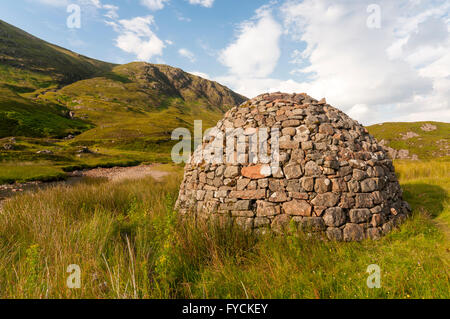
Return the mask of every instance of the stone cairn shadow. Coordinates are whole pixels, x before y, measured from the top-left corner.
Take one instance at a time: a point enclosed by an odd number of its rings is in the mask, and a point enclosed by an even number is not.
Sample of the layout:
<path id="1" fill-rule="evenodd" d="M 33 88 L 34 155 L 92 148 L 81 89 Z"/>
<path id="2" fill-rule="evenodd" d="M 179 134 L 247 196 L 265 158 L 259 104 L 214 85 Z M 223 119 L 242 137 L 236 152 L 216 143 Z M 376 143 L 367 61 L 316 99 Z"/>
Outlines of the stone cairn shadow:
<path id="1" fill-rule="evenodd" d="M 184 177 L 175 208 L 182 214 L 205 220 L 214 220 L 231 222 L 254 232 L 282 232 L 293 225 L 308 233 L 324 233 L 330 240 L 345 241 L 359 241 L 366 238 L 377 239 L 389 232 L 409 215 L 411 210 L 407 202 L 402 200 L 402 191 L 396 177 L 393 164 L 386 151 L 364 127 L 341 111 L 327 104 L 325 99 L 318 101 L 305 94 L 287 94 L 279 93 L 263 94 L 228 111 L 213 130 L 214 134 L 240 129 L 247 143 L 252 134 L 263 128 L 269 128 L 269 142 L 271 129 L 279 128 L 279 169 L 268 164 L 249 160 L 247 154 L 243 163 L 211 163 L 205 160 L 197 161 L 193 155 L 186 165 Z M 200 152 L 214 143 L 214 136 L 204 138 L 203 143 L 194 154 Z"/>

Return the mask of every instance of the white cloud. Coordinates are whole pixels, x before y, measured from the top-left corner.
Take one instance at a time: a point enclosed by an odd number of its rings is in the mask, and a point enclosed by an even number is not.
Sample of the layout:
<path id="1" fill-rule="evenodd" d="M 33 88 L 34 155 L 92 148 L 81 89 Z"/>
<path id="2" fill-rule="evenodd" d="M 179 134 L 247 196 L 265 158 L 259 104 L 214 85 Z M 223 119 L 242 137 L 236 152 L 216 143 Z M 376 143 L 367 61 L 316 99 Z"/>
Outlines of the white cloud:
<path id="1" fill-rule="evenodd" d="M 186 17 L 180 14 L 179 15 L 178 13 L 177 18 L 179 21 L 188 22 L 188 23 L 192 21 L 192 19 L 188 17 Z"/>
<path id="2" fill-rule="evenodd" d="M 154 11 L 163 9 L 165 5 L 165 4 L 169 2 L 169 0 L 141 0 L 141 4 L 147 7 L 151 10 L 155 10 Z"/>
<path id="3" fill-rule="evenodd" d="M 215 78 L 215 80 L 228 86 L 240 93 L 251 98 L 261 93 L 282 90 L 288 92 L 293 92 L 298 91 L 298 83 L 292 80 L 285 80 L 275 79 L 270 77 L 277 65 L 281 55 L 280 45 L 279 42 L 283 31 L 281 26 L 274 18 L 270 6 L 266 5 L 256 10 L 256 14 L 251 20 L 241 23 L 238 30 L 236 38 L 229 46 L 220 52 L 219 57 L 219 61 L 223 64 L 228 67 L 228 74 Z"/>
<path id="4" fill-rule="evenodd" d="M 374 115 L 369 106 L 365 104 L 356 104 L 348 110 L 347 113 L 350 117 L 357 119 L 364 118 L 368 116 L 372 116 Z"/>
<path id="5" fill-rule="evenodd" d="M 153 58 L 158 62 L 162 61 L 161 57 L 166 44 L 170 45 L 174 43 L 169 40 L 163 41 L 152 31 L 151 26 L 155 24 L 153 16 L 137 17 L 127 20 L 128 19 L 117 20 L 119 17 L 118 13 L 119 7 L 111 4 L 102 4 L 102 0 L 74 0 L 75 3 L 87 6 L 94 11 L 103 10 L 103 16 L 110 20 L 103 21 L 118 33 L 118 37 L 114 40 L 117 47 L 128 53 L 135 54 L 138 60 L 147 61 Z M 141 0 L 141 3 L 154 10 L 162 9 L 169 0 Z M 34 0 L 48 5 L 61 6 L 68 4 L 68 0 Z"/>
<path id="6" fill-rule="evenodd" d="M 189 3 L 195 5 L 200 5 L 204 7 L 211 8 L 213 6 L 214 2 L 214 0 L 189 0 Z"/>
<path id="7" fill-rule="evenodd" d="M 165 46 L 164 42 L 157 37 L 151 29 L 150 26 L 154 24 L 153 16 L 147 16 L 145 17 L 138 17 L 128 20 L 120 20 L 117 22 L 107 22 L 107 24 L 112 26 L 119 35 L 116 40 L 116 46 L 126 52 L 135 54 L 138 60 L 144 61 L 148 61 L 155 56 L 161 56 Z"/>
<path id="8" fill-rule="evenodd" d="M 67 0 L 32 0 L 32 2 L 37 2 L 41 3 L 45 5 L 55 6 L 56 7 L 63 7 L 68 5 L 69 3 L 69 1 Z"/>
<path id="9" fill-rule="evenodd" d="M 114 5 L 106 4 L 107 5 L 103 5 L 103 7 L 106 11 L 107 12 L 103 15 L 106 17 L 113 20 L 118 19 L 119 16 L 117 12 L 119 9 L 119 7 Z"/>
<path id="10" fill-rule="evenodd" d="M 192 72 L 188 72 L 188 73 L 201 77 L 205 79 L 209 79 L 207 80 L 211 79 L 209 75 L 203 72 L 197 71 L 190 71 Z"/>
<path id="11" fill-rule="evenodd" d="M 93 5 L 98 8 L 101 8 L 102 6 L 101 2 L 99 1 L 101 0 L 86 0 L 89 2 Z"/>
<path id="12" fill-rule="evenodd" d="M 43 4 L 58 7 L 62 7 L 60 8 L 66 7 L 70 4 L 77 4 L 83 7 L 83 12 L 85 13 L 87 12 L 92 15 L 96 16 L 99 11 L 104 10 L 104 16 L 110 19 L 116 19 L 119 17 L 118 14 L 119 7 L 115 5 L 109 4 L 104 4 L 99 0 L 71 0 L 73 1 L 65 0 L 28 0 L 31 1 L 38 2 Z"/>
<path id="13" fill-rule="evenodd" d="M 184 48 L 182 48 L 178 50 L 179 55 L 190 60 L 191 63 L 195 62 L 195 55 L 190 51 Z"/>
<path id="14" fill-rule="evenodd" d="M 214 80 L 231 88 L 235 91 L 249 98 L 254 97 L 262 93 L 269 92 L 275 92 L 280 91 L 289 93 L 300 92 L 305 92 L 305 85 L 289 79 L 285 80 L 267 77 L 258 78 L 248 77 L 242 77 L 234 75 L 226 75 L 214 78 Z"/>
<path id="15" fill-rule="evenodd" d="M 305 42 L 307 46 L 302 56 L 310 65 L 301 67 L 296 71 L 314 74 L 313 80 L 299 85 L 312 95 L 318 97 L 326 96 L 329 102 L 347 111 L 357 119 L 366 123 L 387 120 L 450 120 L 449 109 L 450 42 L 448 31 L 449 23 L 444 20 L 450 5 L 444 1 L 425 3 L 417 1 L 380 1 L 382 23 L 380 29 L 369 29 L 366 25 L 367 14 L 365 9 L 372 1 L 351 0 L 341 4 L 330 0 L 288 1 L 282 9 L 287 34 L 298 40 Z"/>
<path id="16" fill-rule="evenodd" d="M 101 9 L 103 6 L 100 0 L 71 0 L 73 1 L 65 0 L 28 0 L 32 2 L 37 2 L 41 3 L 45 5 L 49 5 L 57 7 L 64 7 L 72 3 L 87 6 L 92 6 L 96 8 Z"/>
<path id="17" fill-rule="evenodd" d="M 274 25 L 278 25 L 267 9 L 261 8 L 257 22 L 245 23 L 236 41 L 222 52 L 220 61 L 229 67 L 229 74 L 215 78 L 248 97 L 271 91 L 305 92 L 318 99 L 326 97 L 329 102 L 365 124 L 387 121 L 410 121 L 427 120 L 450 121 L 450 21 L 448 17 L 450 4 L 444 0 L 429 2 L 401 0 L 397 1 L 381 0 L 377 2 L 381 8 L 381 29 L 368 29 L 366 22 L 370 14 L 366 10 L 372 0 L 349 0 L 343 3 L 330 0 L 288 0 L 281 7 L 285 37 L 299 44 L 291 53 L 290 62 L 296 67 L 289 73 L 298 76 L 302 80 L 289 79 L 289 75 L 281 79 L 270 77 L 277 64 L 278 58 L 275 53 L 279 48 L 277 27 L 262 33 L 262 19 L 272 19 Z M 248 52 L 256 56 L 260 54 L 265 58 L 257 56 L 254 61 Z M 257 46 L 259 38 L 264 45 Z M 253 40 L 257 44 L 249 45 Z"/>
<path id="18" fill-rule="evenodd" d="M 281 53 L 279 46 L 279 39 L 282 33 L 281 27 L 274 19 L 269 9 L 258 12 L 256 17 L 253 20 L 244 22 L 240 26 L 236 40 L 221 52 L 219 59 L 221 63 L 228 67 L 230 74 L 241 78 L 250 77 L 260 78 L 269 76 L 273 71 L 277 64 Z"/>

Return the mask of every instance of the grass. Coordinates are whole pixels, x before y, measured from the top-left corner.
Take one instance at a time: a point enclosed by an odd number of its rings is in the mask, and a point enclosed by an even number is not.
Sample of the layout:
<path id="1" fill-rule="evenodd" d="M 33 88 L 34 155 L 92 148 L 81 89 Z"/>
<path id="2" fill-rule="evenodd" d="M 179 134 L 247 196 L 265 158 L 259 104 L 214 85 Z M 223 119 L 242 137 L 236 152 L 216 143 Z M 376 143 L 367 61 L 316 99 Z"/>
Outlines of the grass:
<path id="1" fill-rule="evenodd" d="M 378 141 L 385 140 L 388 144 L 386 145 L 397 150 L 405 149 L 409 151 L 411 157 L 413 154 L 418 155 L 419 159 L 433 159 L 439 157 L 450 156 L 450 142 L 449 138 L 450 134 L 450 123 L 436 122 L 413 122 L 411 123 L 393 122 L 391 123 L 386 123 L 378 124 L 367 127 L 370 133 L 376 137 Z M 430 124 L 436 126 L 436 129 L 428 132 L 422 130 L 421 127 L 426 124 Z M 417 136 L 407 139 L 403 139 L 403 136 L 409 132 L 417 134 Z"/>
<path id="2" fill-rule="evenodd" d="M 71 187 L 60 186 L 30 194 L 24 194 L 4 203 L 0 219 L 0 297 L 7 298 L 303 298 L 450 298 L 448 265 L 450 212 L 448 193 L 450 189 L 450 178 L 442 172 L 448 172 L 448 162 L 441 161 L 424 163 L 396 162 L 405 197 L 413 207 L 413 216 L 399 229 L 378 241 L 365 241 L 361 243 L 338 243 L 309 239 L 292 234 L 282 237 L 267 236 L 258 238 L 233 227 L 199 224 L 180 219 L 172 210 L 182 176 L 181 167 L 175 168 L 172 176 L 161 182 L 155 182 L 152 178 L 112 183 L 101 180 L 89 180 Z M 81 289 L 67 289 L 67 266 L 77 264 L 81 267 L 82 281 Z M 369 264 L 378 264 L 381 269 L 381 289 L 369 289 L 366 284 Z"/>
<path id="3" fill-rule="evenodd" d="M 110 73 L 114 65 L 85 57 L 56 46 L 34 37 L 19 29 L 0 20 L 0 137 L 15 136 L 46 137 L 50 136 L 63 138 L 69 134 L 78 134 L 93 126 L 88 123 L 79 119 L 68 119 L 69 109 L 60 103 L 43 103 L 36 98 L 45 92 L 56 90 L 60 87 L 80 80 Z"/>
<path id="4" fill-rule="evenodd" d="M 94 126 L 79 119 L 72 120 L 67 117 L 69 109 L 64 106 L 52 103 L 44 103 L 27 99 L 17 94 L 12 92 L 7 88 L 3 86 L 0 79 L 0 137 L 11 136 L 45 137 L 52 136 L 61 138 L 71 134 L 78 134 Z"/>
<path id="5" fill-rule="evenodd" d="M 61 180 L 66 178 L 66 174 L 59 168 L 49 165 L 42 165 L 31 163 L 23 163 L 20 165 L 1 165 L 0 178 L 0 184 L 5 184 L 12 183 L 17 181 L 22 183 L 32 181 L 52 181 Z"/>
<path id="6" fill-rule="evenodd" d="M 110 168 L 115 166 L 124 167 L 152 163 L 166 163 L 170 162 L 170 148 L 162 146 L 151 150 L 127 150 L 110 147 L 103 147 L 99 146 L 95 143 L 90 144 L 85 141 L 80 143 L 73 141 L 61 141 L 57 139 L 48 139 L 17 137 L 13 150 L 3 150 L 1 145 L 11 143 L 9 138 L 0 139 L 0 183 L 21 182 L 32 180 L 39 176 L 41 181 L 46 181 L 54 179 L 54 172 L 71 172 L 76 170 L 89 169 L 100 167 Z M 77 153 L 83 146 L 88 146 L 94 153 L 79 154 Z M 44 150 L 50 151 L 52 153 L 37 153 Z M 35 171 L 39 174 L 30 174 L 30 171 Z M 155 151 L 160 149 L 160 153 Z M 45 170 L 41 169 L 45 166 Z"/>
<path id="7" fill-rule="evenodd" d="M 396 172 L 398 177 L 402 180 L 413 180 L 423 178 L 427 178 L 431 179 L 436 180 L 446 179 L 446 177 L 450 176 L 450 158 L 444 158 L 431 161 L 419 161 L 399 160 L 395 161 Z"/>

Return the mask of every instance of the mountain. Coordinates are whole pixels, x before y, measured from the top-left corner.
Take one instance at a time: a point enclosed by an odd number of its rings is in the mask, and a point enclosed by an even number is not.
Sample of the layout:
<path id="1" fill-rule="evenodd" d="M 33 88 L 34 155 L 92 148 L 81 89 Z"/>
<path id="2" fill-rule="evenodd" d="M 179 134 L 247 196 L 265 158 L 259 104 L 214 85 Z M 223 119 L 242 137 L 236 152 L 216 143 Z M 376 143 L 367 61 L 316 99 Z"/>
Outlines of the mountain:
<path id="1" fill-rule="evenodd" d="M 203 120 L 204 128 L 214 126 L 228 108 L 242 103 L 247 99 L 219 84 L 185 72 L 180 69 L 164 65 L 158 65 L 141 62 L 137 62 L 113 67 L 111 76 L 97 77 L 75 82 L 56 91 L 49 91 L 34 97 L 43 103 L 58 104 L 63 105 L 72 111 L 74 119 L 80 119 L 94 123 L 95 127 L 77 136 L 75 140 L 79 143 L 93 145 L 106 145 L 114 148 L 149 150 L 161 144 L 170 143 L 172 130 L 179 127 L 193 128 L 194 120 Z"/>
<path id="2" fill-rule="evenodd" d="M 33 36 L 5 22 L 0 20 L 0 61 L 2 73 L 2 80 L 13 81 L 18 82 L 20 86 L 28 85 L 30 89 L 40 87 L 47 87 L 56 84 L 68 84 L 73 82 L 109 72 L 115 66 L 113 64 L 91 59 L 47 42 Z"/>
<path id="3" fill-rule="evenodd" d="M 393 123 L 386 123 L 378 124 L 367 127 L 370 133 L 376 137 L 380 143 L 386 147 L 393 158 L 398 159 L 430 159 L 440 157 L 446 157 L 450 156 L 450 123 L 434 122 L 397 122 Z"/>
<path id="4" fill-rule="evenodd" d="M 193 119 L 203 119 L 209 124 L 220 117 L 229 107 L 242 103 L 246 98 L 215 82 L 204 79 L 169 66 L 144 63 L 133 63 L 122 65 L 111 64 L 86 57 L 44 41 L 0 20 L 0 138 L 7 136 L 52 137 L 60 138 L 85 132 L 83 138 L 98 140 L 104 138 L 127 139 L 138 136 L 154 139 L 161 135 L 168 139 L 168 131 L 179 126 L 192 126 Z"/>
<path id="5" fill-rule="evenodd" d="M 194 120 L 203 120 L 203 130 L 213 126 L 229 108 L 242 103 L 247 99 L 218 83 L 193 75 L 171 66 L 138 62 L 120 65 L 100 61 L 86 57 L 44 41 L 0 20 L 0 181 L 48 180 L 64 176 L 64 171 L 71 171 L 83 168 L 133 165 L 143 162 L 170 162 L 172 146 L 178 141 L 171 141 L 171 133 L 176 128 L 188 128 L 192 133 Z"/>
<path id="6" fill-rule="evenodd" d="M 79 120 L 71 120 L 67 116 L 71 111 L 62 105 L 41 102 L 27 97 L 28 93 L 53 89 L 79 80 L 102 74 L 107 74 L 115 65 L 87 58 L 41 40 L 23 31 L 0 20 L 0 137 L 20 135 L 41 137 L 46 136 L 54 136 L 61 137 L 71 133 L 76 134 L 89 128 L 90 124 Z"/>

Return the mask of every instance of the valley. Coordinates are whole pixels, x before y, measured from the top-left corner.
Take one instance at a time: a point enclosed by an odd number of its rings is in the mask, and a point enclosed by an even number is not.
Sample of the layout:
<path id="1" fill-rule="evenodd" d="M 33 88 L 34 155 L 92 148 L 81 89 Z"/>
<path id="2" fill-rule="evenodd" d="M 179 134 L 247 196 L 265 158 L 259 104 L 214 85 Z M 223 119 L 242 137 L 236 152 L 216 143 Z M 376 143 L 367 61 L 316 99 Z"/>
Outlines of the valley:
<path id="1" fill-rule="evenodd" d="M 194 119 L 203 119 L 204 129 L 214 125 L 228 108 L 244 102 L 246 98 L 219 84 L 185 72 L 178 68 L 141 62 L 117 65 L 90 59 L 40 40 L 0 20 L 0 183 L 24 182 L 37 180 L 50 181 L 64 178 L 67 172 L 98 167 L 133 166 L 143 163 L 166 163 L 170 161 L 170 150 L 176 142 L 171 140 L 171 133 L 175 128 L 184 127 L 192 130 Z"/>
<path id="2" fill-rule="evenodd" d="M 383 123 L 366 127 L 392 158 L 404 198 L 412 206 L 412 214 L 401 227 L 378 239 L 358 242 L 340 242 L 321 240 L 288 230 L 284 237 L 266 233 L 259 237 L 234 226 L 185 221 L 174 209 L 183 177 L 183 165 L 174 165 L 171 160 L 172 131 L 179 126 L 193 130 L 194 120 L 202 119 L 204 129 L 215 126 L 228 110 L 248 99 L 220 84 L 167 65 L 136 62 L 121 65 L 95 60 L 46 42 L 0 20 L 0 298 L 118 298 L 350 298 L 449 298 L 450 174 L 450 124 L 441 122 Z M 66 266 L 77 263 L 82 269 L 83 289 L 66 289 Z M 381 265 L 383 286 L 379 289 L 366 289 L 367 266 L 371 264 Z"/>

